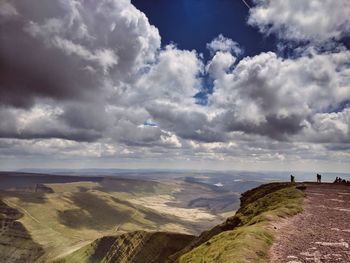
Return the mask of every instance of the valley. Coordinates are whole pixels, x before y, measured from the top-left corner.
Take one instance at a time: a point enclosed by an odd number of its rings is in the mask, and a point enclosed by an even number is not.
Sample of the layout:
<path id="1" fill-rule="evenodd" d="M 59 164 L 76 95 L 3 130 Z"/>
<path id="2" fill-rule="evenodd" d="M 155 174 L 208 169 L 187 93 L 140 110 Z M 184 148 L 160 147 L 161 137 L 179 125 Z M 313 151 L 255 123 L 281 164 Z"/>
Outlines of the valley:
<path id="1" fill-rule="evenodd" d="M 238 222 L 234 212 L 241 206 L 241 194 L 264 183 L 282 180 L 282 176 L 271 174 L 265 178 L 262 174 L 195 172 L 160 173 L 144 172 L 123 172 L 113 173 L 97 171 L 89 173 L 53 174 L 18 172 L 0 172 L 0 256 L 4 262 L 113 262 L 112 258 L 119 258 L 121 262 L 138 262 L 145 257 L 153 257 L 161 260 L 174 257 L 182 250 L 181 255 L 223 231 L 235 227 Z M 258 190 L 261 195 L 267 192 Z M 286 185 L 277 185 L 277 189 Z M 143 254 L 149 250 L 149 254 Z"/>
<path id="2" fill-rule="evenodd" d="M 157 178 L 148 178 L 142 179 L 133 177 L 125 178 L 118 176 L 76 176 L 27 173 L 10 173 L 2 172 L 0 176 L 1 200 L 5 206 L 10 208 L 20 215 L 15 220 L 31 238 L 32 242 L 40 247 L 39 260 L 54 259 L 59 258 L 76 250 L 103 236 L 124 234 L 134 231 L 153 231 L 174 232 L 191 235 L 197 235 L 203 231 L 223 221 L 228 214 L 232 215 L 239 204 L 239 193 L 208 184 L 189 180 L 185 177 Z M 10 245 L 2 242 L 0 245 L 2 253 L 8 249 Z M 5 238 L 3 230 L 0 235 L 0 242 Z M 21 253 L 12 255 L 19 261 Z"/>

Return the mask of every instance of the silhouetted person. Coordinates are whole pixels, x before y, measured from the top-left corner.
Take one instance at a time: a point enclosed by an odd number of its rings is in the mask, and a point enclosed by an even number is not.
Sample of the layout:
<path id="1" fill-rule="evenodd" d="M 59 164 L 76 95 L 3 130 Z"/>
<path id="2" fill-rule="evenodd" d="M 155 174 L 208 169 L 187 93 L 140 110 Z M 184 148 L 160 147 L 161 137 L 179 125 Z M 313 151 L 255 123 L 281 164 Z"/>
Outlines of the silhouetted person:
<path id="1" fill-rule="evenodd" d="M 292 175 L 290 175 L 290 177 L 291 183 L 295 183 L 295 177 Z"/>
<path id="2" fill-rule="evenodd" d="M 317 183 L 321 183 L 321 174 L 317 174 Z"/>

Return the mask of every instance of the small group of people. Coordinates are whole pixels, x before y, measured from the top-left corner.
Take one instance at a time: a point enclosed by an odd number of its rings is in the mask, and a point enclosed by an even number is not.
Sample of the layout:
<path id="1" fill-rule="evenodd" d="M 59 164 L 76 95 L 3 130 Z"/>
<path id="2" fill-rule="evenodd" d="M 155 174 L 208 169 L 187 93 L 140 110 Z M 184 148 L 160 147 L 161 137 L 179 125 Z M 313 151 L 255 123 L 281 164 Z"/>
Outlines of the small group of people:
<path id="1" fill-rule="evenodd" d="M 336 177 L 335 181 L 332 183 L 336 183 L 350 185 L 350 181 L 348 180 L 343 179 L 339 177 Z M 322 175 L 317 173 L 316 175 L 317 183 L 321 183 L 321 181 Z M 294 175 L 290 175 L 290 179 L 291 183 L 295 183 L 295 177 Z"/>
<path id="2" fill-rule="evenodd" d="M 333 182 L 336 183 L 346 184 L 350 185 L 350 181 L 348 180 L 343 179 L 339 177 L 336 177 L 335 181 Z"/>
<path id="3" fill-rule="evenodd" d="M 321 176 L 322 178 L 321 174 L 316 173 L 318 174 L 316 175 L 317 183 L 321 183 Z M 294 175 L 290 175 L 290 179 L 291 183 L 295 183 L 295 176 Z"/>

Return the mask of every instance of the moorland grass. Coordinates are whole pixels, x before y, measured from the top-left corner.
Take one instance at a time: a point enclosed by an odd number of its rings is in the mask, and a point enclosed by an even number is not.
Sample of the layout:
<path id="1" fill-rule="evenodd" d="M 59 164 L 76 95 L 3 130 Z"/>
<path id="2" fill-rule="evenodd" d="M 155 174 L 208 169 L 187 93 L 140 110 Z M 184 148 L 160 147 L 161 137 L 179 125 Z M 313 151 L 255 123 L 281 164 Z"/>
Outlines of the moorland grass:
<path id="1" fill-rule="evenodd" d="M 266 185 L 251 194 L 238 211 L 234 217 L 241 222 L 238 227 L 231 230 L 225 231 L 212 237 L 212 238 L 193 249 L 179 258 L 179 263 L 203 263 L 207 262 L 228 263 L 244 263 L 253 262 L 264 263 L 268 262 L 268 251 L 274 240 L 274 234 L 270 222 L 279 218 L 294 215 L 302 211 L 304 193 L 293 186 L 289 185 L 282 188 L 273 186 Z"/>
<path id="2" fill-rule="evenodd" d="M 100 183 L 91 182 L 55 183 L 46 185 L 52 189 L 55 193 L 37 193 L 21 191 L 2 191 L 1 196 L 9 205 L 19 209 L 24 215 L 19 221 L 24 225 L 35 242 L 41 245 L 45 251 L 45 260 L 55 258 L 71 252 L 102 236 L 117 234 L 139 230 L 158 231 L 187 231 L 189 224 L 179 218 L 160 213 L 153 209 L 129 202 L 129 199 L 165 194 L 171 194 L 174 189 L 171 185 L 160 183 L 151 183 L 148 188 L 141 185 L 143 181 L 127 180 L 128 185 L 124 189 L 117 185 L 115 189 L 111 186 L 103 188 Z M 137 184 L 129 189 L 131 183 Z M 0 219 L 4 216 L 0 212 Z"/>

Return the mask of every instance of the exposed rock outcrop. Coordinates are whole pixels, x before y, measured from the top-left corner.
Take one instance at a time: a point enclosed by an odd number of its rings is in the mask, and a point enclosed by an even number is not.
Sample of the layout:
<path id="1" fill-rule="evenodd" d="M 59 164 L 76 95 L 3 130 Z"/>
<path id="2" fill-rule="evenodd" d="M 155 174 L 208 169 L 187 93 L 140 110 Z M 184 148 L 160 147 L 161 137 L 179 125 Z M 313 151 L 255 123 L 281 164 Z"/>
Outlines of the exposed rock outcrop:
<path id="1" fill-rule="evenodd" d="M 70 262 L 68 263 L 93 262 L 130 263 L 152 263 L 165 262 L 167 258 L 187 245 L 193 240 L 194 236 L 182 234 L 163 232 L 154 232 L 137 231 L 116 236 L 107 236 L 96 240 L 90 244 L 76 251 L 70 255 L 62 259 L 55 261 L 57 263 Z"/>

